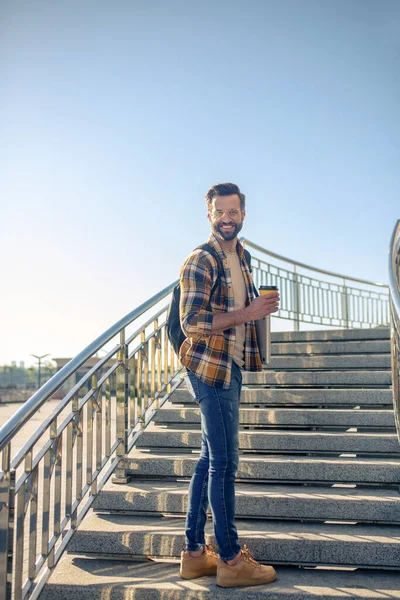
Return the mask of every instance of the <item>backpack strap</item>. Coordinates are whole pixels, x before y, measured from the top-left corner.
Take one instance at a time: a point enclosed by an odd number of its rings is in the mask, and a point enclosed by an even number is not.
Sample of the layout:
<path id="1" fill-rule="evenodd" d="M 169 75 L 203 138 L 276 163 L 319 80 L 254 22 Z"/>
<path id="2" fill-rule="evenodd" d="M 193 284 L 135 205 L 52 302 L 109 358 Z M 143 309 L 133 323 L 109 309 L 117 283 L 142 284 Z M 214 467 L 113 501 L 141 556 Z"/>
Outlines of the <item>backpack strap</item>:
<path id="1" fill-rule="evenodd" d="M 196 249 L 201 249 L 206 251 L 212 255 L 216 261 L 218 266 L 218 274 L 217 279 L 212 289 L 212 293 L 213 293 L 218 283 L 218 280 L 224 272 L 224 270 L 218 255 L 216 251 L 212 245 L 208 243 L 204 243 L 196 247 Z M 244 254 L 250 273 L 252 273 L 251 259 L 251 255 L 249 251 L 244 247 Z M 259 295 L 257 290 L 253 284 L 255 295 L 257 296 Z"/>
<path id="2" fill-rule="evenodd" d="M 218 286 L 219 279 L 224 272 L 223 267 L 219 258 L 216 251 L 212 245 L 208 243 L 204 243 L 196 247 L 196 249 L 201 249 L 206 251 L 212 255 L 215 259 L 217 263 L 218 267 L 218 272 L 217 279 L 214 284 L 212 289 L 211 294 L 215 291 L 217 284 Z M 244 250 L 245 259 L 247 263 L 250 273 L 252 273 L 251 258 L 251 254 L 245 247 Z M 260 296 L 256 287 L 253 282 L 253 289 L 255 297 Z"/>
<path id="3" fill-rule="evenodd" d="M 204 250 L 213 256 L 217 263 L 218 269 L 218 273 L 217 278 L 215 282 L 211 291 L 211 295 L 214 292 L 219 282 L 219 280 L 224 273 L 224 269 L 222 264 L 216 251 L 212 245 L 208 243 L 204 243 L 196 247 L 196 249 L 199 249 Z"/>
<path id="4" fill-rule="evenodd" d="M 250 271 L 250 273 L 252 273 L 251 260 L 251 256 L 250 252 L 246 249 L 244 247 L 244 253 L 246 261 Z"/>
<path id="5" fill-rule="evenodd" d="M 247 263 L 250 271 L 250 273 L 252 273 L 251 260 L 251 256 L 250 252 L 246 249 L 244 249 L 244 252 L 246 260 Z M 258 291 L 253 281 L 253 290 L 255 297 L 258 297 L 259 295 Z"/>
<path id="6" fill-rule="evenodd" d="M 211 244 L 207 243 L 204 243 L 204 244 L 197 246 L 196 249 L 200 249 L 204 250 L 208 252 L 214 257 L 217 262 L 219 271 L 223 270 L 220 261 L 219 257 L 216 252 L 214 248 Z M 245 259 L 249 268 L 250 272 L 252 272 L 251 261 L 251 256 L 250 252 L 246 249 L 244 249 L 244 251 Z"/>

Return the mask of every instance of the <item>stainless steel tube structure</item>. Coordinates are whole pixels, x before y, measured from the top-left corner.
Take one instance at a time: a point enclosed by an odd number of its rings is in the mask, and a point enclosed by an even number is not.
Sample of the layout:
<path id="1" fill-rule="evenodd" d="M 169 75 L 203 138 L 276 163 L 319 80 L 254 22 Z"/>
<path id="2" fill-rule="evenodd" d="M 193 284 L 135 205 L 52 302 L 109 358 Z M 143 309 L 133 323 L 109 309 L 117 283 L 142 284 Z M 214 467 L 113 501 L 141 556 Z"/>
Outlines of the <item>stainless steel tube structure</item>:
<path id="1" fill-rule="evenodd" d="M 345 328 L 365 328 L 389 325 L 389 309 L 388 286 L 384 284 L 340 274 L 314 267 L 272 252 L 242 237 L 241 242 L 250 249 L 252 256 L 253 279 L 258 288 L 262 285 L 277 285 L 280 292 L 280 310 L 273 317 L 291 320 L 294 324 L 294 329 L 299 331 L 300 323 Z"/>
<path id="2" fill-rule="evenodd" d="M 71 537 L 106 481 L 113 473 L 115 483 L 126 482 L 125 457 L 155 413 L 180 383 L 180 367 L 168 339 L 166 329 L 167 300 L 176 282 L 174 282 L 112 326 L 68 363 L 32 396 L 0 429 L 1 470 L 0 475 L 0 599 L 21 600 L 26 597 L 36 598 L 65 549 Z M 55 409 L 18 453 L 12 457 L 13 441 L 27 422 L 63 385 L 69 382 L 66 394 Z M 81 377 L 78 370 L 89 358 L 96 364 Z M 105 346 L 115 338 L 114 346 L 109 350 Z M 101 349 L 106 354 L 101 358 L 96 355 Z"/>
<path id="3" fill-rule="evenodd" d="M 398 437 L 400 442 L 400 220 L 398 220 L 393 232 L 389 249 L 389 262 L 388 266 L 389 274 L 390 305 L 391 329 L 391 347 L 392 369 L 393 393 L 393 399 L 396 425 Z"/>
<path id="4" fill-rule="evenodd" d="M 0 430 L 0 600 L 19 600 L 38 597 L 45 583 L 64 551 L 71 537 L 109 477 L 117 483 L 126 482 L 126 457 L 145 428 L 181 381 L 181 368 L 167 337 L 166 322 L 168 301 L 176 281 L 121 319 L 91 343 L 41 387 L 7 422 Z M 270 252 L 247 240 L 242 241 L 254 251 L 253 272 L 256 285 L 278 285 L 281 297 L 280 318 L 292 319 L 297 329 L 300 322 L 346 327 L 386 325 L 389 321 L 388 288 L 383 285 L 334 274 L 307 266 Z M 392 324 L 395 329 L 393 363 L 397 369 L 395 404 L 399 408 L 398 386 L 399 316 L 399 226 L 394 242 L 391 290 Z M 18 452 L 13 451 L 17 434 L 23 433 L 23 427 L 44 404 L 52 399 L 56 391 L 63 397 L 51 414 Z M 302 268 L 338 278 L 339 283 L 320 281 L 316 277 L 299 273 Z M 265 261 L 270 259 L 293 264 L 292 270 Z M 81 367 L 90 360 L 90 369 L 82 374 Z M 356 289 L 354 282 L 362 285 Z"/>

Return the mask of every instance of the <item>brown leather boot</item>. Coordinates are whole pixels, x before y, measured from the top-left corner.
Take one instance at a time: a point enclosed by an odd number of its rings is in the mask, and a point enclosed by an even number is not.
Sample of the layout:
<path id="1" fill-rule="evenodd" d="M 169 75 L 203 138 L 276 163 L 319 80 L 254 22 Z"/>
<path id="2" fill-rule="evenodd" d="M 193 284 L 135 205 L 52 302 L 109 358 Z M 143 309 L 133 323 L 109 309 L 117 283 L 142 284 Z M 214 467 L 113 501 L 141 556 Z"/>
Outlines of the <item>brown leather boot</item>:
<path id="1" fill-rule="evenodd" d="M 205 545 L 203 554 L 195 558 L 189 555 L 189 551 L 181 552 L 180 577 L 184 579 L 195 579 L 207 575 L 215 575 L 217 571 L 217 562 L 220 556 L 212 550 L 208 545 Z"/>
<path id="2" fill-rule="evenodd" d="M 251 586 L 264 584 L 273 582 L 276 578 L 276 573 L 272 566 L 263 565 L 257 562 L 251 555 L 245 544 L 241 552 L 241 559 L 234 565 L 229 565 L 225 562 L 219 559 L 217 565 L 217 573 L 216 584 L 221 587 Z"/>

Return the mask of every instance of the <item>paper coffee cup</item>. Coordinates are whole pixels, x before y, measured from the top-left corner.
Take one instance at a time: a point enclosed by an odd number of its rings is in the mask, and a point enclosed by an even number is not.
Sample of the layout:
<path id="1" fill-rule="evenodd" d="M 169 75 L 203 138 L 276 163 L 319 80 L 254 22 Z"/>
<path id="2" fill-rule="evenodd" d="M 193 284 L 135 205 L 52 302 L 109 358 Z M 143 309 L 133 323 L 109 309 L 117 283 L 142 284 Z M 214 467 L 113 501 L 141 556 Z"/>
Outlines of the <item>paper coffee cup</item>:
<path id="1" fill-rule="evenodd" d="M 260 285 L 259 292 L 260 296 L 263 296 L 273 292 L 279 291 L 277 286 L 266 286 L 262 285 L 261 287 Z"/>

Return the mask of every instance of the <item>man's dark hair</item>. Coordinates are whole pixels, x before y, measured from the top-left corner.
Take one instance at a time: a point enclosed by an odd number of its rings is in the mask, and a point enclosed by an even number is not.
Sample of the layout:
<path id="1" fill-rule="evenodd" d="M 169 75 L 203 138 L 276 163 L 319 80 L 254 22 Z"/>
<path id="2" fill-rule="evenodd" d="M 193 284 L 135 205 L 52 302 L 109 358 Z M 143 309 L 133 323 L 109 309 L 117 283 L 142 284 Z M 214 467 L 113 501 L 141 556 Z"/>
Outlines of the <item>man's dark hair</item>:
<path id="1" fill-rule="evenodd" d="M 235 194 L 239 195 L 240 201 L 240 207 L 243 211 L 245 207 L 245 194 L 241 193 L 239 187 L 232 183 L 219 183 L 211 187 L 206 194 L 205 198 L 206 198 L 207 207 L 210 211 L 214 197 L 219 196 L 227 196 Z"/>

